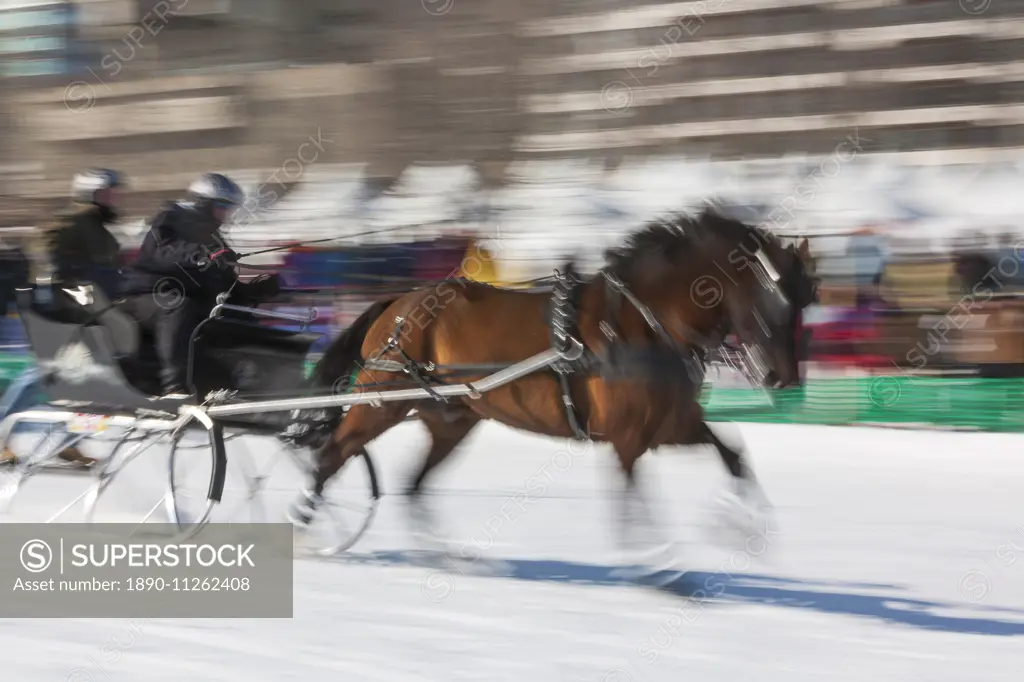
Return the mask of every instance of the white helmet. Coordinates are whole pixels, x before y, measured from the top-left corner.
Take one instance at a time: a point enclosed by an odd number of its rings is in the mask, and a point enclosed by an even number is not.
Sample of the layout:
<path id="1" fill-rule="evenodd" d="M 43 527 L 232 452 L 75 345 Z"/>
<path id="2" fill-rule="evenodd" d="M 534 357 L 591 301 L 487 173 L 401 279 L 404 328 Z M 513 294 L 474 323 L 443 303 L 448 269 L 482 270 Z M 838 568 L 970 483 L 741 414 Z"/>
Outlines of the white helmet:
<path id="1" fill-rule="evenodd" d="M 190 184 L 187 191 L 188 197 L 198 205 L 222 205 L 232 208 L 237 208 L 243 204 L 245 195 L 242 189 L 233 181 L 224 175 L 216 173 L 205 173 Z"/>
<path id="2" fill-rule="evenodd" d="M 85 203 L 93 203 L 95 199 L 95 192 L 102 190 L 122 186 L 124 182 L 121 174 L 114 170 L 102 168 L 92 168 L 76 174 L 72 180 L 71 193 L 73 200 Z"/>

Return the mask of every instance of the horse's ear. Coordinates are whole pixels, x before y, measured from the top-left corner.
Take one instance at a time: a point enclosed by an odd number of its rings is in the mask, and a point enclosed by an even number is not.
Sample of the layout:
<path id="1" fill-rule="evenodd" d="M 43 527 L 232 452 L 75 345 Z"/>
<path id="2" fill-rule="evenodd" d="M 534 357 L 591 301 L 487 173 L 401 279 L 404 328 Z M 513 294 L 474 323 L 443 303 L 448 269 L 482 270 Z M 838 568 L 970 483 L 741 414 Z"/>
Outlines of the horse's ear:
<path id="1" fill-rule="evenodd" d="M 809 242 L 807 238 L 803 237 L 800 241 L 797 248 L 798 252 L 802 259 L 807 259 L 810 255 Z"/>

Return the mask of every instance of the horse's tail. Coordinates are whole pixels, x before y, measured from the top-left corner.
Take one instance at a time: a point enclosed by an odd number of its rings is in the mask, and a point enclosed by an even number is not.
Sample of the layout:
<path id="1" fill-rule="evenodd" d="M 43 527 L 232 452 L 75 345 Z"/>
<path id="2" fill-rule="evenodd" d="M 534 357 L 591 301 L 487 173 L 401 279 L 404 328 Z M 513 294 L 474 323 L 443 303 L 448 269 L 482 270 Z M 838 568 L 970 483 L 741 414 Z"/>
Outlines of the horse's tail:
<path id="1" fill-rule="evenodd" d="M 361 349 L 364 341 L 372 325 L 399 297 L 378 301 L 367 308 L 328 348 L 314 369 L 311 378 L 315 385 L 321 387 L 332 386 L 343 380 L 347 380 L 362 358 Z"/>
<path id="2" fill-rule="evenodd" d="M 361 347 L 372 325 L 398 297 L 388 300 L 378 301 L 367 308 L 328 348 L 313 370 L 307 384 L 320 389 L 330 387 L 333 393 L 346 392 L 349 386 L 349 380 L 361 359 Z M 294 443 L 316 449 L 325 445 L 344 417 L 344 409 L 339 407 L 315 411 L 299 412 L 297 416 L 300 425 L 294 437 Z"/>

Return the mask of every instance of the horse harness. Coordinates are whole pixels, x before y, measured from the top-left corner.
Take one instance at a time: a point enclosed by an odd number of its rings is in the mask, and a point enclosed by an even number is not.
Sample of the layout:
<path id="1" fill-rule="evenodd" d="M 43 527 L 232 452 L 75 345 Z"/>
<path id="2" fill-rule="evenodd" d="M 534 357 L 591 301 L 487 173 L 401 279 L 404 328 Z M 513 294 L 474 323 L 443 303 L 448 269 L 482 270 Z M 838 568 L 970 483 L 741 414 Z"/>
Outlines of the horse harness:
<path id="1" fill-rule="evenodd" d="M 569 426 L 577 439 L 586 441 L 591 439 L 586 419 L 574 400 L 570 376 L 600 373 L 606 380 L 635 379 L 637 370 L 650 371 L 654 378 L 683 371 L 689 381 L 699 387 L 703 381 L 708 350 L 718 344 L 690 328 L 683 326 L 687 343 L 681 345 L 670 335 L 648 306 L 641 302 L 618 277 L 607 269 L 598 271 L 606 290 L 604 315 L 599 327 L 608 341 L 605 354 L 587 348 L 581 340 L 578 324 L 579 310 L 586 280 L 577 274 L 572 263 L 567 263 L 564 272 L 555 271 L 547 320 L 552 347 L 566 358 L 550 366 L 558 380 Z M 444 368 L 414 360 L 400 346 L 401 333 L 406 321 L 404 317 L 397 317 L 395 330 L 376 358 L 367 359 L 364 366 L 368 369 L 405 373 L 437 401 L 447 403 L 449 399 L 438 394 L 434 389 L 445 382 L 431 373 L 439 369 L 454 369 L 468 371 L 494 368 L 466 366 Z M 625 302 L 640 313 L 656 343 L 650 346 L 636 346 L 623 341 L 618 319 Z M 379 357 L 389 352 L 395 352 L 402 360 L 387 360 Z"/>
<path id="2" fill-rule="evenodd" d="M 573 399 L 570 375 L 600 373 L 607 379 L 637 377 L 628 370 L 647 369 L 661 375 L 669 366 L 683 370 L 691 381 L 698 385 L 703 381 L 706 353 L 711 342 L 693 329 L 685 327 L 688 344 L 679 344 L 667 331 L 648 306 L 641 302 L 620 279 L 606 268 L 598 272 L 605 285 L 605 312 L 599 328 L 608 341 L 606 353 L 600 354 L 588 348 L 579 339 L 578 317 L 583 287 L 587 282 L 576 273 L 572 263 L 566 263 L 565 272 L 555 271 L 549 319 L 552 346 L 572 359 L 551 365 L 559 381 L 567 420 L 576 438 L 580 440 L 590 440 L 589 428 L 585 430 L 582 425 L 588 422 Z M 623 341 L 619 318 L 624 301 L 639 312 L 660 346 L 636 347 Z"/>

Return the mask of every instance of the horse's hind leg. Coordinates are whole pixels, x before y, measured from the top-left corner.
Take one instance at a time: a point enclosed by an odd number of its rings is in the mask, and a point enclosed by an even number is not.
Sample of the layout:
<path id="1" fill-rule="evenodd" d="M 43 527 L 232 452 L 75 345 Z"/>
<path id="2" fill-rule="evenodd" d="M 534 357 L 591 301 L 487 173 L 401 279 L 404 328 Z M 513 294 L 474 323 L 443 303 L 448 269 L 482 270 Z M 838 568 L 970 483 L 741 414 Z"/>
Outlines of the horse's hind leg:
<path id="1" fill-rule="evenodd" d="M 480 421 L 480 416 L 466 408 L 458 407 L 450 409 L 424 409 L 419 412 L 419 417 L 430 433 L 432 444 L 420 470 L 414 478 L 406 493 L 411 496 L 418 496 L 425 480 L 435 467 L 444 461 L 447 457 Z"/>
<path id="2" fill-rule="evenodd" d="M 361 452 L 368 443 L 403 420 L 411 407 L 408 402 L 390 402 L 375 408 L 365 404 L 355 405 L 347 413 L 331 438 L 317 453 L 312 485 L 293 506 L 288 515 L 290 520 L 298 526 L 306 526 L 311 522 L 314 513 L 321 501 L 325 485 L 341 468 L 349 458 Z"/>
<path id="3" fill-rule="evenodd" d="M 410 520 L 420 540 L 433 545 L 444 542 L 437 534 L 437 525 L 429 506 L 422 500 L 422 488 L 425 480 L 437 466 L 446 459 L 480 421 L 480 417 L 470 410 L 461 406 L 450 408 L 429 406 L 419 412 L 420 419 L 429 431 L 431 438 L 431 447 L 420 469 L 405 492 L 409 502 Z"/>

